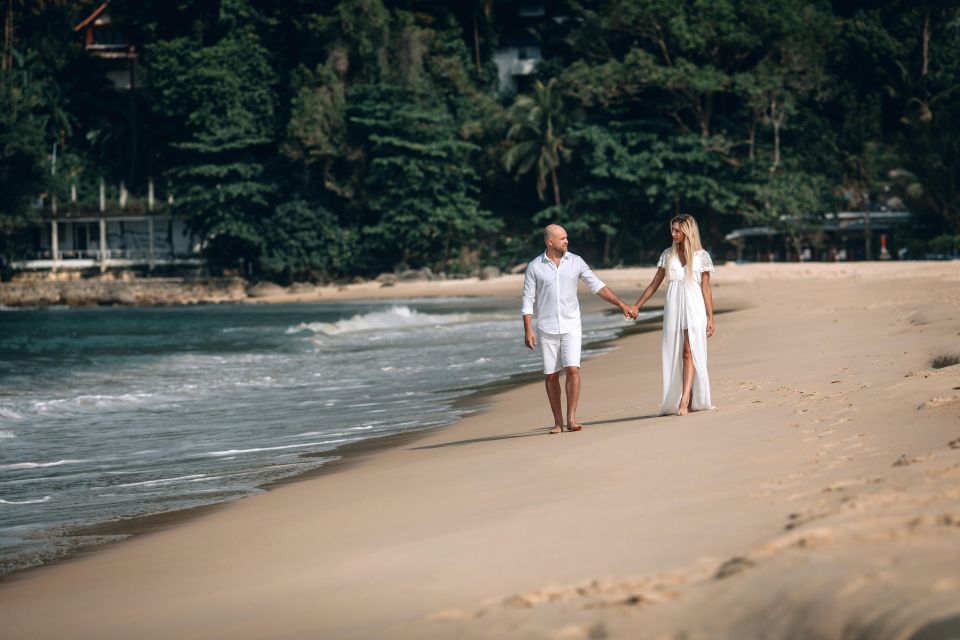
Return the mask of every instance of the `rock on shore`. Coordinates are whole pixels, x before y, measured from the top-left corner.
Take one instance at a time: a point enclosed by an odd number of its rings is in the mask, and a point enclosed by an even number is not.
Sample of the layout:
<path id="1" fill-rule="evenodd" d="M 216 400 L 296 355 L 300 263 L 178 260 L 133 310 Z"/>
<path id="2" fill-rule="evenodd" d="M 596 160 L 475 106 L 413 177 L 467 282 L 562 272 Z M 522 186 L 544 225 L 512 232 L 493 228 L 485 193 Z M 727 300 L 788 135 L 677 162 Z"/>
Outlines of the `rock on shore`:
<path id="1" fill-rule="evenodd" d="M 246 282 L 240 278 L 214 278 L 194 279 L 170 278 L 147 278 L 134 280 L 89 279 L 61 281 L 39 281 L 12 283 L 0 283 L 0 306 L 13 307 L 25 307 L 63 305 L 74 307 L 91 306 L 137 306 L 178 305 L 206 303 L 238 302 L 247 299 Z"/>

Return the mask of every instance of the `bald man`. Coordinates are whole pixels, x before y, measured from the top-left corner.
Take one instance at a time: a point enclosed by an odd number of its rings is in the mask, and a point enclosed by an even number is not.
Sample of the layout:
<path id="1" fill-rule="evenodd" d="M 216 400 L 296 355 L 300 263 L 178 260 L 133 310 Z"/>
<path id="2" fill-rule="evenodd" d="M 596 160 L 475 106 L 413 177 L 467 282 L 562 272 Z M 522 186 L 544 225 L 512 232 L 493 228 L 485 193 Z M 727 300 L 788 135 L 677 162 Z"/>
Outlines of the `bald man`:
<path id="1" fill-rule="evenodd" d="M 546 391 L 555 422 L 549 433 L 556 434 L 566 431 L 579 431 L 584 427 L 575 420 L 580 390 L 580 363 L 582 338 L 581 319 L 577 290 L 579 281 L 583 280 L 592 292 L 619 308 L 626 317 L 635 319 L 638 313 L 625 303 L 594 274 L 582 258 L 568 251 L 568 235 L 560 225 L 550 224 L 543 231 L 546 251 L 528 264 L 524 280 L 521 311 L 525 335 L 524 342 L 528 348 L 535 349 L 539 343 L 542 356 Z M 559 377 L 561 369 L 566 373 L 565 385 L 567 404 L 566 420 L 562 411 Z M 533 327 L 533 312 L 535 303 L 537 311 L 537 331 Z"/>

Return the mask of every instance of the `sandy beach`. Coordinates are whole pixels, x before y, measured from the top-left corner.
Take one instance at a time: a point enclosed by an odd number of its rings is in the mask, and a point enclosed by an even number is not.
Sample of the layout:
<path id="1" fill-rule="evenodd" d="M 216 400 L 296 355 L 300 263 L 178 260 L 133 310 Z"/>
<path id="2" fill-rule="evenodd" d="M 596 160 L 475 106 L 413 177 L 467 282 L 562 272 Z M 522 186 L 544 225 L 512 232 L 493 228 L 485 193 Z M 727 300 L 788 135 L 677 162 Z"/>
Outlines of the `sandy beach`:
<path id="1" fill-rule="evenodd" d="M 960 364 L 960 303 L 960 261 L 937 263 L 789 264 L 721 265 L 714 278 L 718 333 L 708 343 L 715 411 L 660 417 L 660 331 L 632 334 L 616 342 L 614 350 L 583 364 L 582 432 L 549 435 L 550 416 L 541 383 L 518 384 L 492 397 L 489 409 L 310 479 L 295 482 L 59 564 L 19 574 L 0 583 L 0 637 L 11 638 L 917 638 L 960 636 Z M 319 299 L 480 295 L 518 297 L 522 275 L 487 280 L 358 285 L 318 290 Z M 631 303 L 653 275 L 652 267 L 597 272 Z M 301 293 L 277 301 L 317 299 Z"/>

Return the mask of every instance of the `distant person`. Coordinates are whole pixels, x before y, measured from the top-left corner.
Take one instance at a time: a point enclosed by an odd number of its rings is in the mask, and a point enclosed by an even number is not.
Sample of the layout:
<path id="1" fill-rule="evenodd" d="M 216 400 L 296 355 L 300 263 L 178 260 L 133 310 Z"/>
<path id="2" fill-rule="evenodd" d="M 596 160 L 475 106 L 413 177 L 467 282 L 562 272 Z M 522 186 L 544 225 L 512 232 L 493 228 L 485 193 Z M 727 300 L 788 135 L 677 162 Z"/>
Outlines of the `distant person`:
<path id="1" fill-rule="evenodd" d="M 712 409 L 711 393 L 707 365 L 707 339 L 714 334 L 713 301 L 709 275 L 715 271 L 710 254 L 702 248 L 697 223 L 691 215 L 683 214 L 673 218 L 670 223 L 672 245 L 661 254 L 654 277 L 633 308 L 635 315 L 657 290 L 666 277 L 668 283 L 663 313 L 662 359 L 663 391 L 661 415 L 684 415 L 691 411 Z"/>
<path id="2" fill-rule="evenodd" d="M 546 391 L 555 422 L 549 433 L 557 434 L 564 430 L 579 431 L 584 427 L 575 419 L 581 385 L 580 368 L 582 338 L 581 317 L 577 290 L 579 281 L 583 280 L 592 292 L 621 309 L 625 317 L 635 319 L 638 315 L 594 274 L 582 258 L 568 251 L 568 235 L 560 225 L 550 224 L 544 230 L 545 252 L 530 262 L 526 269 L 523 287 L 521 312 L 523 320 L 525 346 L 533 350 L 539 344 L 542 357 Z M 561 405 L 560 370 L 565 372 L 565 384 L 567 408 L 565 421 Z M 532 322 L 535 303 L 537 311 L 537 327 L 535 333 Z"/>

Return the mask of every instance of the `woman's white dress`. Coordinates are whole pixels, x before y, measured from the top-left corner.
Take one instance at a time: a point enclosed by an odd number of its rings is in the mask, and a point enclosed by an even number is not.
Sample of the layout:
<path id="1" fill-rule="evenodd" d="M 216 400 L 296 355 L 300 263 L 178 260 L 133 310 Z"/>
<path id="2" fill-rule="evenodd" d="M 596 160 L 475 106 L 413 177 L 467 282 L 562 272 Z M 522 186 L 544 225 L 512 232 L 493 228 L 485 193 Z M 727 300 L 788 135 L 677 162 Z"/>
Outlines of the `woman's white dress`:
<path id="1" fill-rule="evenodd" d="M 668 248 L 662 254 L 657 266 L 665 268 L 667 285 L 663 316 L 662 357 L 663 385 L 663 398 L 661 415 L 676 414 L 682 397 L 683 381 L 683 366 L 684 330 L 688 333 L 695 371 L 692 387 L 690 409 L 695 411 L 713 408 L 707 364 L 707 337 L 706 333 L 707 317 L 703 294 L 700 286 L 702 273 L 715 271 L 710 255 L 704 249 L 695 253 L 692 262 L 693 280 L 685 280 L 686 271 L 678 256 L 671 256 L 672 248 Z"/>

